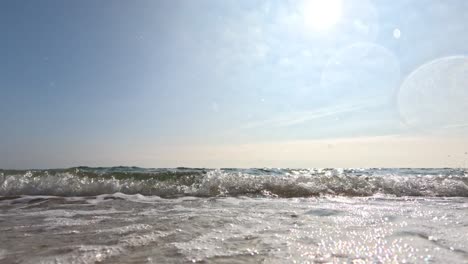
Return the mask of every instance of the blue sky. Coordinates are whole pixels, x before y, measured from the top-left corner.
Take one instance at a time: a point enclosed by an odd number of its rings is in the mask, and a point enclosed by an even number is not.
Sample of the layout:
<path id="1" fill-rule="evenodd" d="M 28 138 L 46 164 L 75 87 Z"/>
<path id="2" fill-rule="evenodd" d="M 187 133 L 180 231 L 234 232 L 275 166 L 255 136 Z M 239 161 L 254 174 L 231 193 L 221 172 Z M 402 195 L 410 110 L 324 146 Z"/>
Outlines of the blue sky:
<path id="1" fill-rule="evenodd" d="M 468 2 L 463 0 L 437 1 L 371 1 L 361 0 L 339 1 L 97 1 L 8 0 L 0 2 L 0 124 L 0 168 L 132 165 L 152 167 L 195 166 L 213 167 L 238 166 L 243 167 L 282 166 L 290 167 L 361 166 L 458 166 L 462 164 L 468 144 L 465 134 L 468 129 L 468 25 Z M 328 151 L 337 143 L 344 148 L 332 153 Z M 421 159 L 430 149 L 439 154 Z M 363 146 L 358 154 L 347 147 Z M 413 153 L 407 151 L 412 145 L 421 149 Z M 304 153 L 301 146 L 314 145 Z M 396 149 L 389 149 L 388 142 L 393 142 Z M 251 157 L 241 150 L 248 149 Z"/>

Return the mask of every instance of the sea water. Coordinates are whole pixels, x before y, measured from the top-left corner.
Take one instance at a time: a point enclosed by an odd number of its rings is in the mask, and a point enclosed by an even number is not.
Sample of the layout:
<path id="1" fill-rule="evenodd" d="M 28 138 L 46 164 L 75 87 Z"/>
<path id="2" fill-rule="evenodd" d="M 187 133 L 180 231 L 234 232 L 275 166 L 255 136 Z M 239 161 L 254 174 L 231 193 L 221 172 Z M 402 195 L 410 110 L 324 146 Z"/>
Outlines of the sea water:
<path id="1" fill-rule="evenodd" d="M 131 167 L 97 168 L 79 167 L 61 170 L 0 171 L 0 263 L 424 263 L 468 263 L 468 173 L 462 169 L 192 169 L 187 168 L 167 169 L 146 169 Z"/>

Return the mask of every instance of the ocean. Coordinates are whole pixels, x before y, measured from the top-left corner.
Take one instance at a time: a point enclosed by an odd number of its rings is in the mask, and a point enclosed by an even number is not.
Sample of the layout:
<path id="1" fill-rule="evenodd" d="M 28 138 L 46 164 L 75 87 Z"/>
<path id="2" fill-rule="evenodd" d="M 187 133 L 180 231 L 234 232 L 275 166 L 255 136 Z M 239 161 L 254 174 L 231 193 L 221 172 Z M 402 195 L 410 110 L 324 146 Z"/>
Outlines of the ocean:
<path id="1" fill-rule="evenodd" d="M 191 168 L 151 169 L 132 167 L 91 168 L 86 166 L 67 169 L 35 170 L 0 170 L 0 263 L 468 263 L 468 170 L 455 168 L 435 169 L 277 169 L 270 168 L 248 169 L 195 169 Z"/>

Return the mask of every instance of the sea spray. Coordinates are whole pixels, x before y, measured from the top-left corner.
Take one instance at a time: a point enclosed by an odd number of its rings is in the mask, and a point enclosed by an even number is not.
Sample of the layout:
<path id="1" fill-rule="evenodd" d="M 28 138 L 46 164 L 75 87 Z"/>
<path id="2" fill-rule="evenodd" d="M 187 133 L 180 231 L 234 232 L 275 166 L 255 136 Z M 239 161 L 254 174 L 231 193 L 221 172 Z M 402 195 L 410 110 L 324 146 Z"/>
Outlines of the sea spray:
<path id="1" fill-rule="evenodd" d="M 132 167 L 93 168 L 83 167 L 59 170 L 0 171 L 0 196 L 28 195 L 86 196 L 115 193 L 153 195 L 164 197 L 194 196 L 203 197 L 236 196 L 305 197 L 327 195 L 354 196 L 371 196 L 377 194 L 382 194 L 400 196 L 423 196 L 468 197 L 468 174 L 463 169 L 191 169 L 187 168 L 165 169 L 145 169 Z"/>

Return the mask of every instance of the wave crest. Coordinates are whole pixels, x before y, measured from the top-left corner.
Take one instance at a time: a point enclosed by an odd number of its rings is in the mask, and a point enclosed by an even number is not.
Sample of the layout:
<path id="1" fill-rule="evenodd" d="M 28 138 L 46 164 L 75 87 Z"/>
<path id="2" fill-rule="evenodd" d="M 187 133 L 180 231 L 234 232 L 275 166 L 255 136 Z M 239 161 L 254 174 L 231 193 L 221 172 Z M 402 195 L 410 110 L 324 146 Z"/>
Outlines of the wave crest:
<path id="1" fill-rule="evenodd" d="M 130 169 L 123 167 L 119 169 L 111 168 L 102 169 L 78 168 L 63 170 L 41 171 L 0 171 L 0 196 L 29 195 L 83 196 L 90 196 L 120 192 L 126 194 L 154 195 L 164 197 L 193 196 L 209 197 L 222 196 L 241 196 L 302 197 L 326 195 L 357 196 L 371 196 L 377 194 L 382 194 L 400 196 L 423 196 L 468 197 L 468 175 L 463 170 L 447 169 L 441 170 L 381 169 L 305 169 L 301 170 L 279 169 L 219 169 L 215 170 L 199 169 Z"/>

